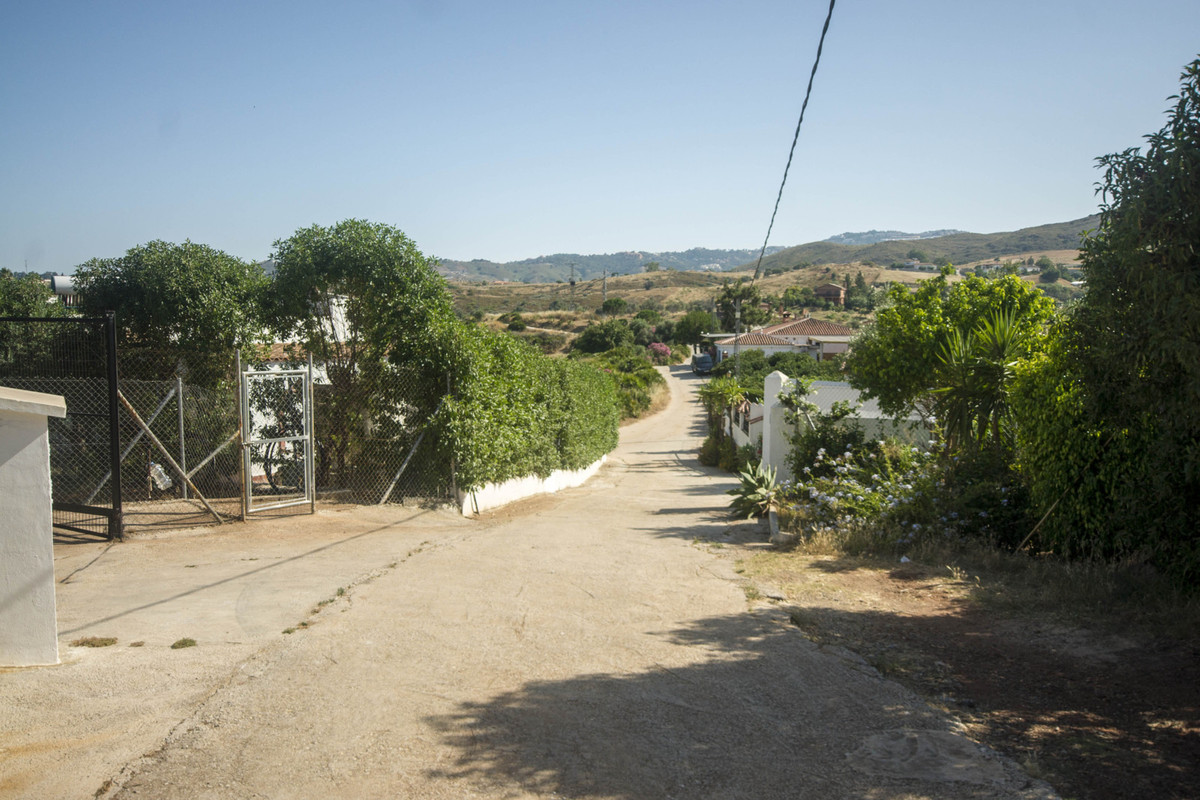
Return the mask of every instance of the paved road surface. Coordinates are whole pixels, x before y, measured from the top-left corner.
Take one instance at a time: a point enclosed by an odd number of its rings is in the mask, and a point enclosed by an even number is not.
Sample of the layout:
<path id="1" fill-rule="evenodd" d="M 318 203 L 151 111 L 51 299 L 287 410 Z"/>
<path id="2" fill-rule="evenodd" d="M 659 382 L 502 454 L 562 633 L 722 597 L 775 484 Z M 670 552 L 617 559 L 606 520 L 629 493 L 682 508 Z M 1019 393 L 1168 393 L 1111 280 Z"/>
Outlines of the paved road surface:
<path id="1" fill-rule="evenodd" d="M 116 648 L 64 648 L 64 666 L 0 675 L 0 796 L 117 798 L 1008 798 L 1053 796 L 1010 763 L 956 735 L 951 722 L 847 653 L 820 651 L 770 607 L 751 608 L 731 564 L 696 541 L 738 535 L 725 511 L 730 477 L 699 466 L 694 456 L 702 432 L 691 374 L 676 368 L 671 406 L 658 416 L 623 429 L 620 447 L 586 486 L 527 502 L 479 521 L 390 509 L 331 513 L 230 532 L 67 551 L 60 560 L 60 603 L 62 641 L 82 635 L 118 635 Z M 195 648 L 169 650 L 174 636 L 197 638 Z M 290 636 L 279 631 L 309 621 Z"/>

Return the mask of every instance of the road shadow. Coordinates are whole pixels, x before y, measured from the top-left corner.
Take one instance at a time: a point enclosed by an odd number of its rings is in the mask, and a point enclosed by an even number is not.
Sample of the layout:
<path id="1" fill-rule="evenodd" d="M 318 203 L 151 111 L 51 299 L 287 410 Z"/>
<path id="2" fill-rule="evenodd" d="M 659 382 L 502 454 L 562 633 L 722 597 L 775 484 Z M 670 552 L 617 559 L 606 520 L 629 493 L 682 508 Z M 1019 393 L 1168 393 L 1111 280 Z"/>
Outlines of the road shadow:
<path id="1" fill-rule="evenodd" d="M 1068 797 L 1193 797 L 1200 778 L 1200 660 L 1193 643 L 1163 640 L 1139 647 L 1121 637 L 1090 633 L 1063 625 L 1008 621 L 966 597 L 948 600 L 949 610 L 937 614 L 855 611 L 809 604 L 785 609 L 797 627 L 821 646 L 852 649 L 880 671 L 950 709 L 971 728 L 973 736 L 1020 762 L 1038 764 L 1039 771 Z"/>
<path id="2" fill-rule="evenodd" d="M 647 798 L 895 798 L 1017 797 L 1016 793 L 997 792 L 997 781 L 1013 780 L 1013 768 L 992 758 L 957 766 L 959 781 L 917 779 L 910 772 L 945 767 L 927 752 L 923 766 L 881 762 L 862 749 L 881 731 L 908 731 L 906 735 L 954 740 L 961 753 L 981 752 L 973 744 L 948 734 L 946 721 L 895 684 L 881 680 L 872 668 L 820 651 L 793 627 L 764 615 L 746 614 L 703 619 L 683 629 L 646 634 L 659 641 L 647 647 L 661 663 L 643 672 L 580 675 L 562 680 L 535 681 L 482 702 L 461 704 L 456 712 L 426 719 L 458 755 L 450 764 L 428 770 L 431 777 L 464 780 L 498 796 L 536 796 L 631 800 Z"/>

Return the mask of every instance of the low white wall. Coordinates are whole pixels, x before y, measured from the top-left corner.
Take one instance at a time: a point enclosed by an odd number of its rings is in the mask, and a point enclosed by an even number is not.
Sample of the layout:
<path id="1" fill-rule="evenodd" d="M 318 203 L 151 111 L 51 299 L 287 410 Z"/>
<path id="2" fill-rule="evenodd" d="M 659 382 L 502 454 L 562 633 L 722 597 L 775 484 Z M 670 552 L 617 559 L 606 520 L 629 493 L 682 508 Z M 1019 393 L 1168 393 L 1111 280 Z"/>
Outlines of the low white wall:
<path id="1" fill-rule="evenodd" d="M 0 387 L 0 497 L 4 498 L 4 523 L 0 528 L 0 666 L 32 666 L 58 663 L 52 527 L 51 486 L 47 424 L 47 416 L 66 417 L 65 401 L 59 396 Z"/>
<path id="2" fill-rule="evenodd" d="M 740 447 L 749 444 L 757 446 L 759 438 L 763 435 L 763 425 L 764 407 L 758 404 L 751 403 L 746 416 L 751 420 L 748 433 L 743 431 L 742 427 L 735 423 L 729 432 L 733 439 L 735 446 Z M 728 429 L 729 423 L 728 416 L 726 414 L 724 424 Z"/>
<path id="3" fill-rule="evenodd" d="M 501 484 L 489 484 L 470 492 L 458 492 L 458 503 L 464 516 L 468 516 L 505 505 L 517 500 L 544 493 L 551 493 L 581 485 L 596 473 L 606 460 L 607 456 L 603 456 L 588 467 L 578 470 L 556 470 L 544 479 L 534 475 L 509 480 Z"/>

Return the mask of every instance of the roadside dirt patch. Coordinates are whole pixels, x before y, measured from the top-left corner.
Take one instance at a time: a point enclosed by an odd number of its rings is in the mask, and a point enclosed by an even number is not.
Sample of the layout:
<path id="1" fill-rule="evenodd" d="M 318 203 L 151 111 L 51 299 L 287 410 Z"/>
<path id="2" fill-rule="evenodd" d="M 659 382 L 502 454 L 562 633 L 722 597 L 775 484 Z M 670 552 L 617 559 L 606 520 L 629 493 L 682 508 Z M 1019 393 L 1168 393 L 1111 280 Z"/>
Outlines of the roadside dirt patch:
<path id="1" fill-rule="evenodd" d="M 1037 614 L 997 614 L 971 600 L 971 578 L 946 567 L 908 563 L 889 566 L 855 559 L 780 552 L 745 543 L 727 549 L 748 581 L 747 597 L 756 602 L 769 602 L 786 611 L 793 624 L 818 645 L 843 647 L 857 653 L 884 675 L 905 685 L 960 719 L 971 737 L 1014 759 L 1031 774 L 1049 782 L 1066 798 L 1152 797 L 1192 798 L 1200 781 L 1200 644 L 1155 635 L 1102 633 Z"/>

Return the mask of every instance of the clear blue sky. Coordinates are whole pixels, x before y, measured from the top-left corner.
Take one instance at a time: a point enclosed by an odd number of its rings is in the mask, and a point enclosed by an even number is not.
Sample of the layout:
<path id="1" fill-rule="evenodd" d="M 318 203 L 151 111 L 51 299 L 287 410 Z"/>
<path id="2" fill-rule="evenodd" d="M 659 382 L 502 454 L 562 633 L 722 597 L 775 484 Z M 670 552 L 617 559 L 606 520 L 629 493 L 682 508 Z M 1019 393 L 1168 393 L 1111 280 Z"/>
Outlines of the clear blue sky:
<path id="1" fill-rule="evenodd" d="M 827 5 L 825 0 L 713 2 L 234 2 L 43 2 L 4 2 L 0 20 L 0 267 L 66 271 L 90 257 L 114 256 L 150 239 L 195 240 L 256 261 L 299 227 L 357 217 L 399 226 L 430 256 L 505 261 L 552 253 L 759 247 L 766 231 Z M 791 245 L 865 229 L 1000 231 L 1082 217 L 1097 210 L 1095 157 L 1134 146 L 1160 127 L 1183 66 L 1200 52 L 1200 3 L 1195 0 L 1016 0 L 1000 3 L 959 0 L 842 0 L 837 7 L 771 244 Z"/>

